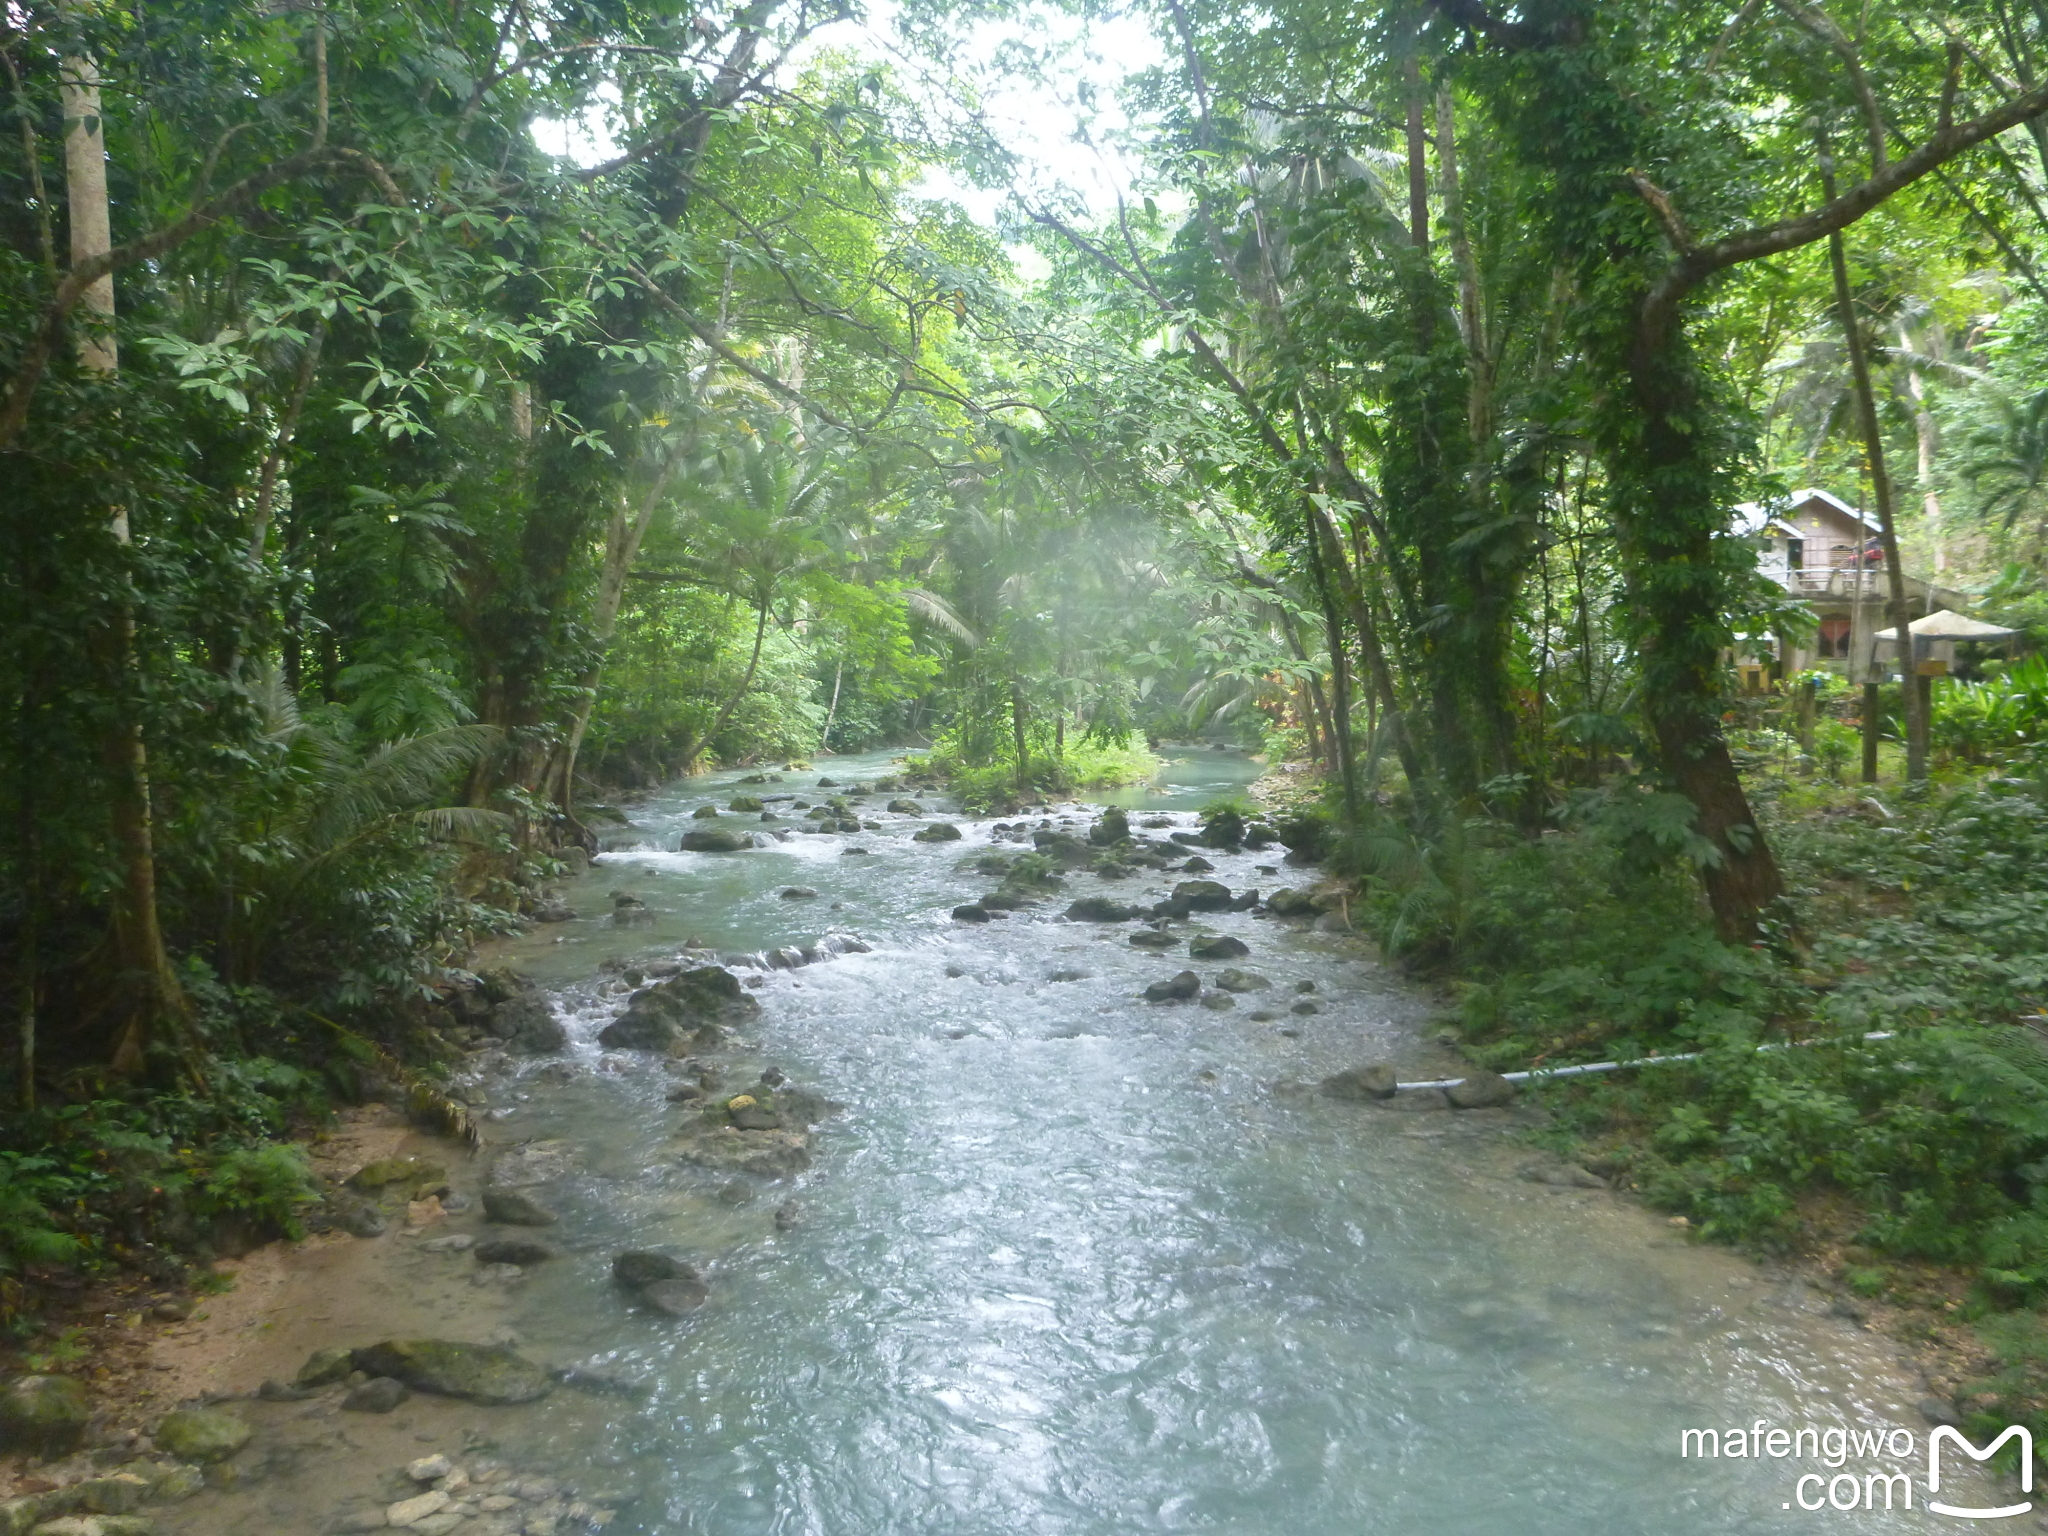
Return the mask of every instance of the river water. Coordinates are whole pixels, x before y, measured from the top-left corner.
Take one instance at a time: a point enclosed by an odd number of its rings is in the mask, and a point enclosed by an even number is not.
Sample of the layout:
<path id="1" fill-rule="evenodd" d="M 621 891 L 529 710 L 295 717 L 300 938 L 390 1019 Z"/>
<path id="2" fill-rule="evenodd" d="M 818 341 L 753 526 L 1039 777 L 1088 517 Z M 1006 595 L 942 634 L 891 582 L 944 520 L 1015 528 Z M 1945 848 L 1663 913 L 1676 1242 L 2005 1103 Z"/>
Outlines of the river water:
<path id="1" fill-rule="evenodd" d="M 789 840 L 735 855 L 673 852 L 695 809 L 741 792 L 732 772 L 679 783 L 643 804 L 567 896 L 582 917 L 513 939 L 499 955 L 547 984 L 576 1036 L 566 1061 L 501 1062 L 484 1074 L 493 1147 L 560 1140 L 571 1166 L 535 1192 L 564 1217 L 546 1236 L 562 1252 L 497 1299 L 522 1350 L 638 1383 L 638 1399 L 559 1391 L 537 1407 L 475 1411 L 482 1440 L 517 1464 L 639 1493 L 610 1529 L 653 1536 L 1115 1536 L 1154 1529 L 1254 1536 L 1557 1536 L 1953 1528 L 1927 1512 L 1806 1512 L 1822 1486 L 1799 1475 L 1874 1472 L 1877 1463 L 1681 1458 L 1681 1430 L 1764 1424 L 1911 1431 L 1924 1470 L 1920 1388 L 1885 1347 L 1799 1283 L 1706 1247 L 1607 1191 L 1531 1182 L 1533 1109 L 1455 1113 L 1418 1094 L 1384 1107 L 1338 1102 L 1304 1087 L 1343 1067 L 1391 1058 L 1416 1078 L 1452 1065 L 1430 1038 L 1431 1001 L 1375 964 L 1361 941 L 1247 913 L 1200 914 L 1189 929 L 1237 935 L 1272 986 L 1223 1011 L 1140 1001 L 1142 987 L 1190 964 L 1129 946 L 1130 925 L 1075 925 L 1055 916 L 1074 894 L 1154 900 L 1183 874 L 1070 875 L 1062 898 L 982 927 L 955 923 L 950 910 L 997 883 L 966 868 L 991 842 L 991 822 L 960 820 L 962 842 L 915 844 L 921 819 L 866 811 L 882 830 L 815 835 L 784 805 Z M 808 942 L 836 929 L 872 947 L 800 968 L 747 971 L 764 1012 L 723 1074 L 734 1089 L 770 1064 L 845 1106 L 818 1129 L 815 1165 L 792 1182 L 755 1184 L 682 1166 L 674 1155 L 676 1065 L 594 1044 L 625 999 L 619 966 L 698 943 L 726 954 Z M 1241 754 L 1190 750 L 1154 786 L 1113 795 L 1160 839 L 1257 771 Z M 663 1247 L 705 1270 L 712 1299 L 681 1323 L 632 1310 L 609 1280 L 611 1254 Z M 1205 854 L 1232 888 L 1307 884 L 1313 872 L 1273 868 L 1273 853 Z M 825 761 L 841 786 L 890 772 L 880 756 Z M 821 799 L 815 770 L 743 792 Z M 626 929 L 609 921 L 615 891 L 639 897 L 652 922 Z M 464 1257 L 417 1257 L 459 1287 Z M 1082 831 L 1093 812 L 1074 805 L 1045 813 Z"/>
<path id="2" fill-rule="evenodd" d="M 1142 986 L 1189 963 L 1129 947 L 1127 931 L 1055 920 L 1063 901 L 978 928 L 954 923 L 949 909 L 997 883 L 963 868 L 990 841 L 989 822 L 962 822 L 962 843 L 916 845 L 910 817 L 852 836 L 807 834 L 743 855 L 670 853 L 692 810 L 735 793 L 729 774 L 684 782 L 645 804 L 569 897 L 588 917 L 517 940 L 510 958 L 556 987 L 590 1071 L 530 1097 L 493 1135 L 570 1139 L 580 1170 L 546 1194 L 567 1215 L 559 1239 L 601 1260 L 540 1267 L 515 1306 L 525 1341 L 548 1358 L 594 1361 L 653 1388 L 643 1404 L 564 1397 L 523 1420 L 526 1452 L 557 1464 L 596 1454 L 643 1489 L 617 1528 L 652 1533 L 1079 1536 L 1158 1529 L 1297 1536 L 1380 1533 L 1779 1532 L 1852 1517 L 1793 1508 L 1795 1478 L 1819 1462 L 1680 1459 L 1681 1429 L 1742 1424 L 1924 1427 L 1911 1407 L 1916 1390 L 1872 1341 L 1798 1284 L 1704 1249 L 1604 1192 L 1554 1188 L 1519 1176 L 1535 1155 L 1487 1114 L 1347 1105 L 1293 1087 L 1366 1059 L 1430 1065 L 1426 1000 L 1376 966 L 1359 942 L 1245 914 L 1211 914 L 1194 927 L 1241 937 L 1274 987 L 1223 1011 L 1140 1002 Z M 742 1190 L 664 1159 L 670 1078 L 640 1063 L 612 1072 L 590 1039 L 620 1004 L 594 980 L 607 956 L 671 952 L 686 937 L 726 952 L 804 941 L 835 928 L 859 933 L 873 951 L 764 975 L 739 1084 L 768 1062 L 847 1106 L 820 1129 L 817 1165 L 794 1185 L 799 1224 L 776 1227 L 788 1186 Z M 600 1256 L 623 1246 L 667 1246 L 706 1267 L 714 1300 L 684 1325 L 631 1314 L 610 1288 Z M 1109 797 L 1188 829 L 1201 802 L 1255 776 L 1240 754 L 1184 752 L 1157 785 Z M 1208 854 L 1232 888 L 1306 882 L 1249 854 Z M 1076 873 L 1068 890 L 1148 899 L 1182 876 L 1143 874 L 1114 884 Z M 636 893 L 656 915 L 653 928 L 617 929 L 604 917 L 614 890 Z M 1858 1530 L 1918 1530 L 1949 1522 L 1920 1514 L 1853 1516 Z M 877 757 L 827 760 L 841 785 L 889 772 Z M 811 773 L 745 792 L 819 795 Z M 1321 1012 L 1292 1013 L 1301 982 Z"/>

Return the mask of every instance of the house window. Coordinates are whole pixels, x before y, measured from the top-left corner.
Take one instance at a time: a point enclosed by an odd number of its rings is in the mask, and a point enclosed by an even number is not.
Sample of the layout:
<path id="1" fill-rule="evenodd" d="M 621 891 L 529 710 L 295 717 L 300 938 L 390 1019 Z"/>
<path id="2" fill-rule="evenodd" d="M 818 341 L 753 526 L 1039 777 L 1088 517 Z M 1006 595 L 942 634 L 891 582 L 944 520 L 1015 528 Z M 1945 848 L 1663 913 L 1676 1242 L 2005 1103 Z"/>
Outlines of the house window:
<path id="1" fill-rule="evenodd" d="M 1821 619 L 1817 645 L 1818 656 L 1825 658 L 1849 658 L 1852 626 L 1850 619 L 1845 617 L 1829 617 Z"/>
<path id="2" fill-rule="evenodd" d="M 1804 566 L 1805 540 L 1798 538 L 1788 538 L 1786 542 L 1788 568 L 1794 570 L 1801 570 Z"/>

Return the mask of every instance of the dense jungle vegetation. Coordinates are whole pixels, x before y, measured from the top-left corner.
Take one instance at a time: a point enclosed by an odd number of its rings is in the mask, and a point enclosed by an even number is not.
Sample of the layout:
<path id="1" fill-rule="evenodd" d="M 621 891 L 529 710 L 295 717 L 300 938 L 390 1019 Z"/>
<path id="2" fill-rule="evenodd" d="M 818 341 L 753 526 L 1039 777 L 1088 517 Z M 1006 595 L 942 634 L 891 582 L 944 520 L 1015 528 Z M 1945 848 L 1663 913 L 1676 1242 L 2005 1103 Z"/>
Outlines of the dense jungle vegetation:
<path id="1" fill-rule="evenodd" d="M 1455 989 L 1459 1038 L 1492 1066 L 1698 1049 L 1702 1063 L 1553 1094 L 1564 1133 L 1708 1234 L 1760 1246 L 1842 1245 L 1872 1292 L 1955 1279 L 1970 1308 L 2022 1317 L 2048 1296 L 2048 675 L 2036 653 L 2048 634 L 2048 12 L 2028 0 L 1890 5 L 1582 0 L 902 6 L 872 24 L 853 4 L 350 0 L 25 1 L 0 23 L 7 129 L 0 152 L 0 464 L 8 558 L 0 568 L 0 959 L 10 1038 L 0 1173 L 0 1313 L 40 1265 L 166 1262 L 225 1213 L 290 1227 L 306 1183 L 281 1135 L 381 1081 L 436 1099 L 428 1004 L 580 854 L 606 801 L 700 765 L 919 748 L 985 805 L 1149 771 L 1146 742 L 1207 734 L 1307 767 L 1291 834 L 1349 879 L 1386 955 Z M 1932 689 L 1862 694 L 1831 673 L 1739 697 L 1733 649 L 1810 636 L 1813 616 L 1759 573 L 1733 508 L 1818 484 L 1873 512 L 1892 614 L 1914 568 L 2020 635 Z M 982 107 L 999 87 L 1068 97 L 1115 190 L 1087 192 L 1004 140 Z M 1105 114 L 1078 50 L 1112 16 L 1142 20 L 1157 43 Z M 1876 784 L 1857 779 L 1858 730 L 1878 744 Z"/>

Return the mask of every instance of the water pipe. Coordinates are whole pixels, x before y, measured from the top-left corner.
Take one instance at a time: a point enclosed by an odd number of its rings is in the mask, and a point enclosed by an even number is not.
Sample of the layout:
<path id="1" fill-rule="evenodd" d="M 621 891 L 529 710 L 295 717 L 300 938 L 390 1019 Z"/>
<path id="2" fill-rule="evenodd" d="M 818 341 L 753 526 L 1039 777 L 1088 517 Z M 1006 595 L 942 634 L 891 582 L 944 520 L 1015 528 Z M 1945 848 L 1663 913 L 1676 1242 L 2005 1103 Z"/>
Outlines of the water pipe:
<path id="1" fill-rule="evenodd" d="M 1709 1053 L 1693 1052 L 1678 1054 L 1653 1056 L 1629 1060 L 1570 1065 L 1500 1074 L 1506 1081 L 1518 1083 L 1598 1074 L 1636 1067 L 1696 1060 Z M 1433 1089 L 1444 1090 L 1463 1084 L 1465 1078 L 1396 1083 L 1396 1091 Z M 1831 1039 L 1769 1043 L 1753 1048 L 1759 1052 L 1834 1043 Z M 1893 1031 L 1868 1032 L 1861 1037 L 1865 1041 L 1893 1039 Z"/>

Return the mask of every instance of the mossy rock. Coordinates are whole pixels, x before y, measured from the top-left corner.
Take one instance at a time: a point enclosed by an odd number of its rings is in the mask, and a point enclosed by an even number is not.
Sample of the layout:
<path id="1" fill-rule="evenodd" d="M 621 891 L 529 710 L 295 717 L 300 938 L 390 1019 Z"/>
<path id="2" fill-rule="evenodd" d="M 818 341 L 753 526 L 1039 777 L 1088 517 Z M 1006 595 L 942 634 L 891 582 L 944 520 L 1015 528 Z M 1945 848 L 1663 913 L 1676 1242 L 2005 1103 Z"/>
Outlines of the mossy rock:
<path id="1" fill-rule="evenodd" d="M 239 1416 L 218 1408 L 179 1409 L 167 1415 L 157 1426 L 153 1438 L 158 1450 L 181 1461 L 209 1464 L 225 1460 L 246 1445 L 252 1434 L 251 1426 Z"/>
<path id="2" fill-rule="evenodd" d="M 412 1158 L 389 1158 L 378 1160 L 364 1166 L 346 1181 L 353 1188 L 369 1191 L 377 1191 L 393 1185 L 404 1185 L 411 1188 L 443 1181 L 448 1177 L 445 1168 L 438 1164 Z"/>
<path id="3" fill-rule="evenodd" d="M 330 1348 L 313 1351 L 294 1378 L 294 1385 L 304 1388 L 317 1388 L 327 1386 L 344 1380 L 354 1368 L 352 1351 L 347 1349 Z"/>
<path id="4" fill-rule="evenodd" d="M 735 797 L 728 802 L 728 810 L 737 813 L 757 813 L 766 810 L 765 802 L 755 797 L 742 795 Z"/>
<path id="5" fill-rule="evenodd" d="M 90 1401 L 83 1383 L 69 1376 L 29 1375 L 16 1378 L 0 1390 L 0 1445 L 23 1448 L 51 1455 L 65 1453 L 76 1443 L 91 1417 Z"/>
<path id="6" fill-rule="evenodd" d="M 553 1382 L 545 1370 L 506 1346 L 427 1339 L 385 1341 L 354 1352 L 354 1367 L 374 1377 L 390 1377 L 413 1389 L 490 1405 L 520 1404 L 536 1400 L 550 1392 Z"/>

